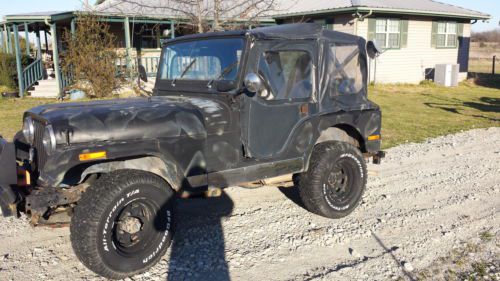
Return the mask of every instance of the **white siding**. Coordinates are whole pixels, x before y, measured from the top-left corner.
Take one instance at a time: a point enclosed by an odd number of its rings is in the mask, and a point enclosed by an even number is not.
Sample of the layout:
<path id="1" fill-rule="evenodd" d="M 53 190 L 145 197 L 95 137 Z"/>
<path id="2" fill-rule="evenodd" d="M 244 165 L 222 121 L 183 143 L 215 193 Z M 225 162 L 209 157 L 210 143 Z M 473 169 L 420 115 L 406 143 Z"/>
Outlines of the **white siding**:
<path id="1" fill-rule="evenodd" d="M 414 17 L 409 19 L 408 36 L 408 43 L 406 48 L 395 50 L 388 50 L 377 59 L 376 66 L 376 81 L 383 83 L 418 83 L 425 78 L 426 69 L 433 68 L 437 64 L 456 64 L 458 59 L 458 48 L 448 49 L 440 49 L 431 47 L 432 18 L 420 17 Z M 357 35 L 367 38 L 368 32 L 368 20 L 357 21 Z M 464 24 L 464 37 L 470 37 L 470 24 Z M 370 67 L 371 71 L 369 80 L 373 81 L 375 76 L 374 71 L 374 62 L 370 61 Z M 460 80 L 466 79 L 467 73 L 461 73 Z"/>

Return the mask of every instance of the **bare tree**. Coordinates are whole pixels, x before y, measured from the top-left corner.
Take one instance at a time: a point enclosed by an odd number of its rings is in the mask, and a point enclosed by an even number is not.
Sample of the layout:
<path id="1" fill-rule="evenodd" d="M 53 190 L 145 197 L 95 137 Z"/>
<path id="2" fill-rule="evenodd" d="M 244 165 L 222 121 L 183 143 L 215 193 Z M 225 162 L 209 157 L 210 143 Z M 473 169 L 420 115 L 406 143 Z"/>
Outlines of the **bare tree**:
<path id="1" fill-rule="evenodd" d="M 257 24 L 262 17 L 268 16 L 275 12 L 279 11 L 282 0 L 118 0 L 109 2 L 105 9 L 126 14 L 133 10 L 135 15 L 166 15 L 183 19 L 182 23 L 188 26 L 192 26 L 198 33 L 228 29 L 233 29 L 233 26 L 240 24 L 247 25 Z M 106 5 L 105 1 L 103 5 Z"/>

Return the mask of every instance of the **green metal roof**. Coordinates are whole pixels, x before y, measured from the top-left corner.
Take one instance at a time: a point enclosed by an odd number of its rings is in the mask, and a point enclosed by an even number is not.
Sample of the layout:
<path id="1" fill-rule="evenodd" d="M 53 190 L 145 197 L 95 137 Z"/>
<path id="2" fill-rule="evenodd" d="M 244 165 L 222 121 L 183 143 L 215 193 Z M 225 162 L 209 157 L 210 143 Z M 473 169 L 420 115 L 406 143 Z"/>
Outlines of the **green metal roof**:
<path id="1" fill-rule="evenodd" d="M 3 18 L 5 23 L 36 22 L 40 21 L 42 22 L 46 20 L 51 21 L 58 21 L 66 19 L 72 18 L 75 12 L 69 11 L 53 11 L 51 12 L 43 12 L 27 13 L 11 15 L 7 15 Z"/>
<path id="2" fill-rule="evenodd" d="M 295 4 L 290 4 L 288 8 L 274 13 L 274 18 L 285 18 L 294 16 L 315 15 L 321 14 L 344 13 L 360 11 L 372 11 L 378 13 L 387 13 L 411 15 L 419 15 L 443 17 L 470 19 L 481 19 L 485 20 L 492 17 L 488 14 L 464 8 L 458 6 L 431 0 L 339 0 L 317 0 L 313 1 L 307 0 L 296 0 Z M 281 0 L 283 4 L 290 0 Z"/>

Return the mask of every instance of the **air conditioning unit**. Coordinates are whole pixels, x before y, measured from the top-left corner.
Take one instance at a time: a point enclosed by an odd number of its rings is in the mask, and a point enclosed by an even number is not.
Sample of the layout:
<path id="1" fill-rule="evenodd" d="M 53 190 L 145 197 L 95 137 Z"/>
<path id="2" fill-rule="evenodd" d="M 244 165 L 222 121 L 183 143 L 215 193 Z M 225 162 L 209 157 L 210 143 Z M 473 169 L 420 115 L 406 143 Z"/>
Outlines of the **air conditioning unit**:
<path id="1" fill-rule="evenodd" d="M 446 87 L 453 87 L 458 86 L 459 72 L 459 68 L 460 70 L 459 64 L 438 64 L 435 66 L 434 81 L 435 83 Z"/>

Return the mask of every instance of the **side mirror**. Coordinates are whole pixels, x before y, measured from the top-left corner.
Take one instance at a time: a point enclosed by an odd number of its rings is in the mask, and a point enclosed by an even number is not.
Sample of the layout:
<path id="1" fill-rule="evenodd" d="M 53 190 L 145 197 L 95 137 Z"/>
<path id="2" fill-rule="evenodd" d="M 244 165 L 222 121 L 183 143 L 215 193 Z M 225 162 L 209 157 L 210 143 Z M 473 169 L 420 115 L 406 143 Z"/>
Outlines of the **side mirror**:
<path id="1" fill-rule="evenodd" d="M 382 49 L 380 48 L 379 47 L 375 41 L 369 41 L 367 44 L 367 53 L 370 58 L 373 59 L 379 56 L 383 53 Z"/>
<path id="2" fill-rule="evenodd" d="M 249 92 L 254 93 L 255 93 L 259 92 L 262 88 L 263 86 L 262 81 L 258 75 L 252 72 L 253 73 L 248 73 L 246 77 L 245 75 L 245 86 Z"/>
<path id="3" fill-rule="evenodd" d="M 257 74 L 253 73 L 248 73 L 250 74 L 247 74 L 244 80 L 244 83 L 247 90 L 252 93 L 256 93 L 260 91 L 262 89 L 263 85 L 263 83 L 261 79 Z"/>
<path id="4" fill-rule="evenodd" d="M 139 75 L 139 77 L 142 81 L 147 82 L 148 82 L 148 78 L 146 70 L 144 66 L 143 65 L 139 65 L 138 69 Z"/>

